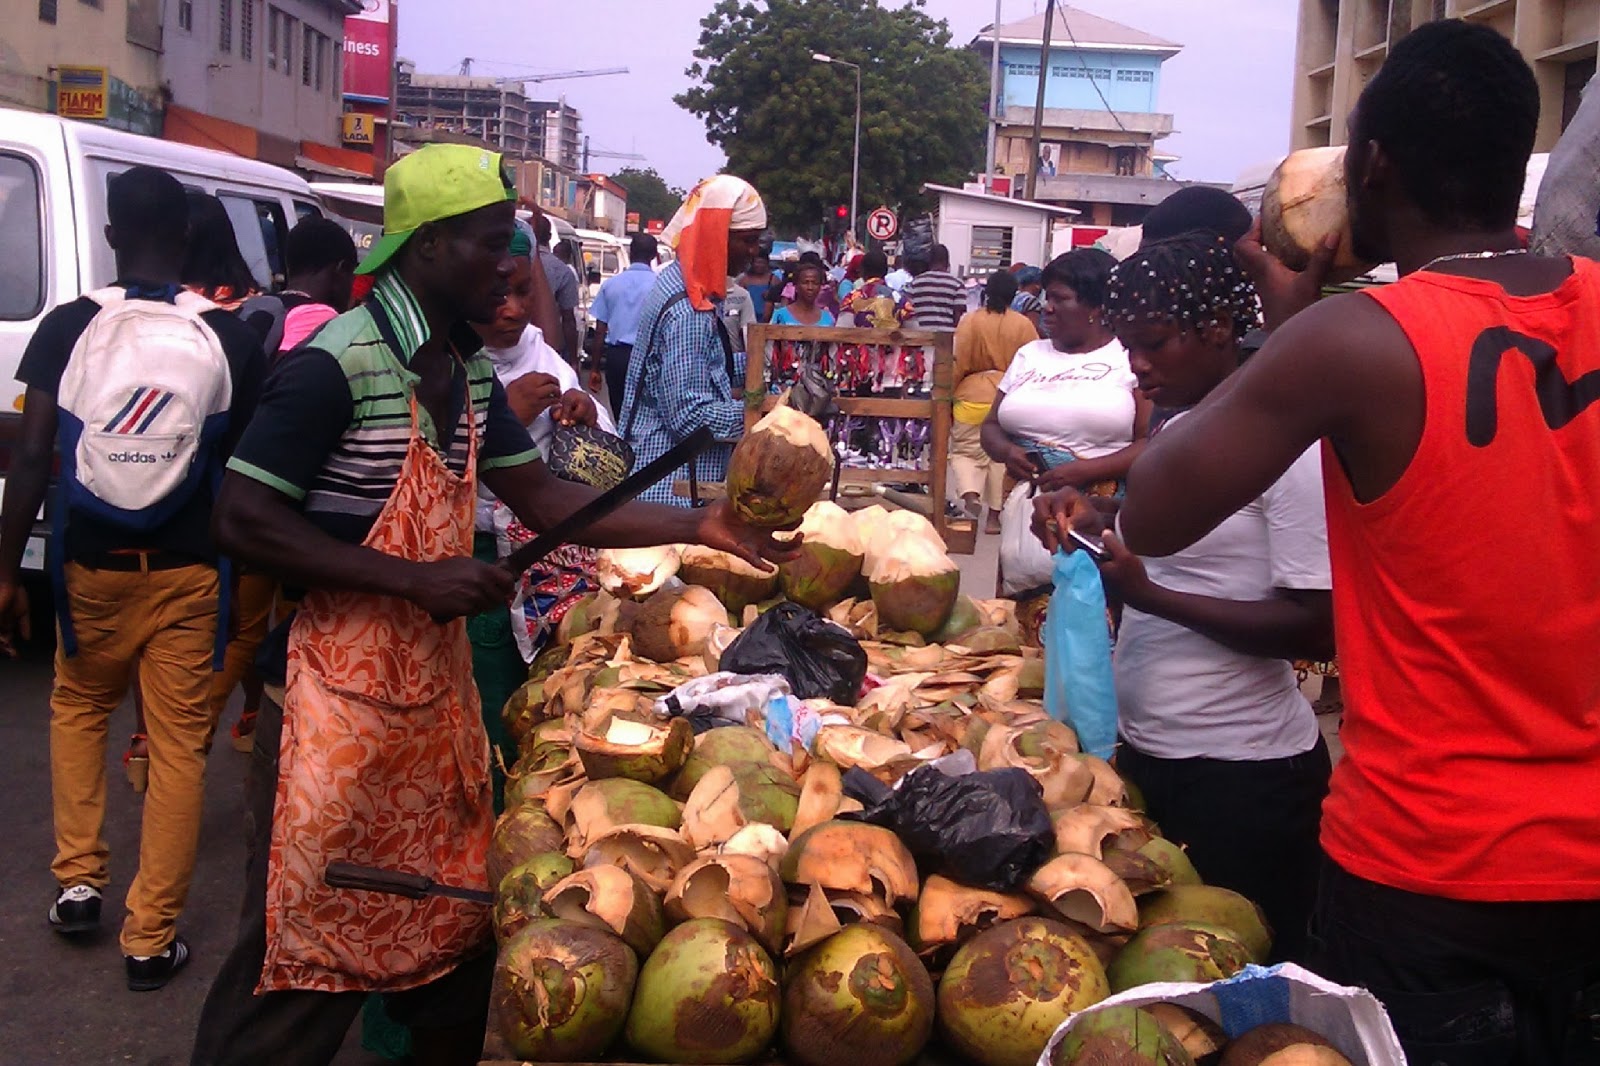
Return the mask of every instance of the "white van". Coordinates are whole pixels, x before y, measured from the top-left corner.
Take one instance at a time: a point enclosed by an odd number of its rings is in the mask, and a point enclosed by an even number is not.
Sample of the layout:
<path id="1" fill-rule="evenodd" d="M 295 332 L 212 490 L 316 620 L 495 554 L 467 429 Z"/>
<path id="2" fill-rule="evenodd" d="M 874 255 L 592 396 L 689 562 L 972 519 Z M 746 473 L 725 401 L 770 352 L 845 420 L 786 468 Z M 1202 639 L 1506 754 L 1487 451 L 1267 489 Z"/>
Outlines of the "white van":
<path id="1" fill-rule="evenodd" d="M 302 216 L 323 213 L 308 183 L 291 172 L 259 161 L 32 112 L 0 108 L 0 473 L 9 468 L 12 443 L 19 427 L 23 388 L 14 378 L 21 356 L 43 316 L 54 307 L 115 280 L 115 263 L 105 239 L 107 179 L 138 164 L 167 169 L 187 187 L 217 195 L 232 220 L 240 248 L 262 288 L 270 287 L 283 276 L 282 251 L 290 228 Z M 37 543 L 29 547 L 27 566 L 42 565 Z"/>

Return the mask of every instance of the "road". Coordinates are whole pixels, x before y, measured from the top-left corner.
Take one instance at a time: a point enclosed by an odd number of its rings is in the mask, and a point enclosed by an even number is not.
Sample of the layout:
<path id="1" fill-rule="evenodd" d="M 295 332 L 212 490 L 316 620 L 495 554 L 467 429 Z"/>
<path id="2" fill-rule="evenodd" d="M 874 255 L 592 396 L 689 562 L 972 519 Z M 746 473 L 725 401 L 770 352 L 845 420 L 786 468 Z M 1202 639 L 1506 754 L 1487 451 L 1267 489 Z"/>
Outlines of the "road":
<path id="1" fill-rule="evenodd" d="M 6 872 L 0 888 L 0 1063 L 22 1066 L 181 1066 L 188 1062 L 195 1026 L 206 991 L 233 939 L 241 900 L 244 853 L 241 810 L 246 757 L 227 744 L 225 732 L 237 715 L 237 700 L 224 715 L 223 735 L 210 757 L 200 851 L 189 901 L 179 926 L 194 952 L 190 965 L 161 991 L 134 994 L 127 989 L 117 934 L 122 920 L 124 895 L 135 867 L 141 802 L 128 785 L 119 761 L 133 723 L 131 703 L 113 715 L 107 759 L 108 793 L 106 836 L 111 852 L 112 883 L 106 891 L 102 934 L 86 942 L 69 941 L 51 932 L 45 918 L 56 886 L 48 868 L 53 855 L 47 730 L 51 664 L 43 652 L 0 664 L 0 776 L 13 807 L 4 821 Z M 359 1023 L 336 1062 L 340 1066 L 378 1066 L 384 1061 L 359 1050 Z"/>

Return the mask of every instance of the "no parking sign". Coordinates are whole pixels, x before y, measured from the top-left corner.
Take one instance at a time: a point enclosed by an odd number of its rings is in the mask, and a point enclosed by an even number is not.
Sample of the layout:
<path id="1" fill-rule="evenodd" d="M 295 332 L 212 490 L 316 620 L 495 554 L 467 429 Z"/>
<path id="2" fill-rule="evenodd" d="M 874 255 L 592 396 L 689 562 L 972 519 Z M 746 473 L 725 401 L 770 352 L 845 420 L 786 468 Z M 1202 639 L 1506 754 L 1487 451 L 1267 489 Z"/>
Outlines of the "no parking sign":
<path id="1" fill-rule="evenodd" d="M 880 207 L 871 212 L 867 220 L 867 230 L 870 236 L 879 241 L 887 241 L 893 238 L 898 232 L 898 219 L 895 213 L 886 207 Z"/>

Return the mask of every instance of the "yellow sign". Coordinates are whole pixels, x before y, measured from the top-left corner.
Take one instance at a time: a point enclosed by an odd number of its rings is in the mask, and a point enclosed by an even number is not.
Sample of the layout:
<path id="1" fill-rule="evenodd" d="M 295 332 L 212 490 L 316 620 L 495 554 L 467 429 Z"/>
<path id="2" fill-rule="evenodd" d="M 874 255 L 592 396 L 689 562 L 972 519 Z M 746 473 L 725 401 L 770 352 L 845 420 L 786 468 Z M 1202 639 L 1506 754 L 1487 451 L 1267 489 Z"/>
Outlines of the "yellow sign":
<path id="1" fill-rule="evenodd" d="M 359 112 L 348 112 L 343 115 L 343 141 L 347 144 L 374 144 L 374 124 L 372 115 Z"/>
<path id="2" fill-rule="evenodd" d="M 106 120 L 108 111 L 108 76 L 106 67 L 62 66 L 57 69 L 56 113 L 62 117 L 91 120 Z"/>

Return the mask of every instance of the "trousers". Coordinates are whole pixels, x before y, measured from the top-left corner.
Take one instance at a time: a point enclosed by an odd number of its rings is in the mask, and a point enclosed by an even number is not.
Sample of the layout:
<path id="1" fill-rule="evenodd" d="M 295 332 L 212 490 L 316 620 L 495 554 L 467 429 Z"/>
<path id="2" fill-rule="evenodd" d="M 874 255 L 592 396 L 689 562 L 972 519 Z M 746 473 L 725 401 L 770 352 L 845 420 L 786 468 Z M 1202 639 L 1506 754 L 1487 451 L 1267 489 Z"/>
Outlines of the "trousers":
<path id="1" fill-rule="evenodd" d="M 623 402 L 629 364 L 633 345 L 607 343 L 604 347 L 604 370 L 610 406 L 614 415 L 620 415 Z"/>

